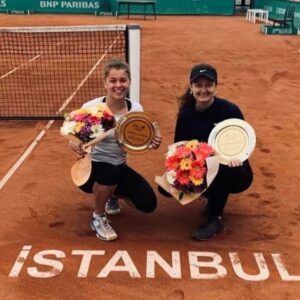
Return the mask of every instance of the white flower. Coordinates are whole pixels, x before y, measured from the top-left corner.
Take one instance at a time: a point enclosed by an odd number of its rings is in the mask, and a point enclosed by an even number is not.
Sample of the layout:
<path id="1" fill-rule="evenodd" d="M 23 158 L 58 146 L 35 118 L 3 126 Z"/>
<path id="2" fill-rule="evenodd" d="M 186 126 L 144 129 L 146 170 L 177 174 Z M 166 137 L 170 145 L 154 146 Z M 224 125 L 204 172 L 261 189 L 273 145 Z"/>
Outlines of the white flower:
<path id="1" fill-rule="evenodd" d="M 173 170 L 169 171 L 166 173 L 166 179 L 169 184 L 173 185 L 175 181 L 176 177 L 176 172 Z"/>
<path id="2" fill-rule="evenodd" d="M 74 133 L 74 129 L 77 123 L 74 121 L 66 121 L 68 122 L 64 122 L 63 125 L 60 130 L 61 135 L 66 136 L 66 135 Z"/>
<path id="3" fill-rule="evenodd" d="M 87 112 L 91 114 L 92 115 L 97 115 L 95 114 L 99 111 L 98 107 L 94 106 L 95 107 L 89 107 L 87 108 Z"/>
<path id="4" fill-rule="evenodd" d="M 93 134 L 90 135 L 90 138 L 95 138 L 99 136 L 104 133 L 104 129 L 103 129 L 102 125 L 98 124 L 97 125 L 93 125 L 91 128 L 91 129 L 93 133 Z"/>
<path id="5" fill-rule="evenodd" d="M 177 147 L 177 145 L 173 144 L 168 147 L 168 152 L 166 154 L 166 158 L 168 158 L 174 155 L 176 151 Z"/>

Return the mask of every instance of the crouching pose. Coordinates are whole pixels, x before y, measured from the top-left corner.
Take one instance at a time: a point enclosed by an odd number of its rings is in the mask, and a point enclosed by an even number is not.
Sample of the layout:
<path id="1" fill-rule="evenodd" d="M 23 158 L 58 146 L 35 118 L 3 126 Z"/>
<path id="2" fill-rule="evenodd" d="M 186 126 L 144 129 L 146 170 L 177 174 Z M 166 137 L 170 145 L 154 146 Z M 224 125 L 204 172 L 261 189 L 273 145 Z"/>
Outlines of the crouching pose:
<path id="1" fill-rule="evenodd" d="M 87 193 L 93 193 L 95 198 L 95 205 L 93 215 L 90 223 L 91 229 L 95 231 L 98 238 L 102 240 L 108 241 L 117 239 L 117 234 L 110 224 L 106 214 L 120 214 L 120 209 L 118 203 L 118 196 L 126 199 L 138 210 L 145 213 L 149 213 L 155 210 L 157 203 L 156 196 L 148 182 L 137 172 L 126 163 L 127 155 L 118 145 L 115 138 L 113 130 L 111 130 L 106 138 L 92 148 L 91 156 L 92 160 L 92 169 L 90 177 L 86 183 L 79 188 Z M 130 73 L 128 65 L 122 61 L 116 59 L 108 62 L 104 69 L 104 81 L 107 95 L 97 98 L 85 103 L 82 107 L 93 107 L 100 103 L 106 103 L 110 110 L 111 110 L 117 121 L 124 115 L 130 112 L 139 112 L 143 111 L 141 104 L 126 98 L 130 85 Z M 71 149 L 75 151 L 79 157 L 83 157 L 85 154 L 80 145 L 74 142 L 70 142 Z M 161 143 L 162 137 L 157 133 L 151 144 L 151 149 L 157 149 Z"/>

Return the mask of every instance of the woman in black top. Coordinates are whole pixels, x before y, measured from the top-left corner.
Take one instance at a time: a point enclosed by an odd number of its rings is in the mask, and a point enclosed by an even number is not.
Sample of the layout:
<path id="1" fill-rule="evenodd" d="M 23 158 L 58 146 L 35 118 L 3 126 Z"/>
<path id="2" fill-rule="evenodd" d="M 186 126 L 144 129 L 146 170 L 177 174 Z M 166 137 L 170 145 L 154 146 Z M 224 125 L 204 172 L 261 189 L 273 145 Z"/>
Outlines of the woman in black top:
<path id="1" fill-rule="evenodd" d="M 191 71 L 189 88 L 179 99 L 179 111 L 177 119 L 174 142 L 196 139 L 203 142 L 207 142 L 210 133 L 216 124 L 227 119 L 232 118 L 244 119 L 243 115 L 238 106 L 227 100 L 216 97 L 217 77 L 217 71 L 213 66 L 206 64 L 200 64 L 194 66 Z M 238 193 L 243 191 L 251 185 L 253 178 L 252 170 L 248 161 L 241 162 L 239 159 L 231 159 L 228 165 L 220 165 L 218 173 L 216 177 L 205 193 L 203 194 L 208 200 L 205 210 L 207 221 L 196 229 L 193 234 L 193 238 L 199 240 L 208 240 L 224 230 L 223 211 L 230 193 Z"/>

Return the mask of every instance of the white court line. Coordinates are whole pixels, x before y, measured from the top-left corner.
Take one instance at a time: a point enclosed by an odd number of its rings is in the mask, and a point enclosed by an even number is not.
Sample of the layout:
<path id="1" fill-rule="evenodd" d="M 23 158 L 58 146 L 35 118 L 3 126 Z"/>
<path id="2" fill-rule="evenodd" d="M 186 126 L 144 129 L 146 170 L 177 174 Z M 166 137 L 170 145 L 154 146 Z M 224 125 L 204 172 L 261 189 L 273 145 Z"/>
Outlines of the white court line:
<path id="1" fill-rule="evenodd" d="M 32 62 L 38 58 L 45 53 L 43 53 L 43 52 L 39 54 L 27 61 L 23 63 L 17 67 L 11 70 L 0 77 L 0 80 L 8 76 L 16 71 L 27 64 Z M 56 44 L 56 47 L 60 45 L 61 45 L 62 41 L 61 41 Z"/>
<path id="2" fill-rule="evenodd" d="M 47 129 L 53 124 L 54 120 L 50 120 L 44 128 L 38 135 L 31 144 L 25 151 L 19 159 L 12 167 L 3 178 L 0 182 L 0 191 L 6 183 L 15 172 L 29 155 L 34 148 L 39 142 L 43 137 L 45 134 Z"/>
<path id="3" fill-rule="evenodd" d="M 16 71 L 25 65 L 35 60 L 41 56 L 41 54 L 40 54 L 36 56 L 22 64 L 8 72 L 0 77 L 0 79 L 2 79 L 8 76 Z"/>
<path id="4" fill-rule="evenodd" d="M 29 155 L 35 147 L 40 141 L 42 139 L 46 132 L 54 122 L 54 120 L 50 120 L 44 128 L 38 135 L 31 144 L 25 151 L 22 155 L 18 160 L 11 168 L 2 179 L 0 182 L 0 190 L 2 189 L 7 182 Z M 76 89 L 68 99 L 66 100 L 55 114 L 58 115 L 68 104 L 74 97 L 83 85 L 85 82 L 94 71 L 108 53 L 116 42 L 119 37 L 118 35 L 117 37 L 105 52 L 96 63 L 81 82 Z"/>

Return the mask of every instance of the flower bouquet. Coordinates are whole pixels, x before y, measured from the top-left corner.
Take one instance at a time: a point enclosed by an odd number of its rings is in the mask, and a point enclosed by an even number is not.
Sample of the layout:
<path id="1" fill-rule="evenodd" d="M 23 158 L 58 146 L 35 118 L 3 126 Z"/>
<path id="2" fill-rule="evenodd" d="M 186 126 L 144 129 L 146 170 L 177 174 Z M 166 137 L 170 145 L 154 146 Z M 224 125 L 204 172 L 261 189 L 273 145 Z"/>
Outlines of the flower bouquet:
<path id="1" fill-rule="evenodd" d="M 200 197 L 200 196 L 209 186 L 217 174 L 219 167 L 219 157 L 211 146 L 206 143 L 200 142 L 196 140 L 189 141 L 179 142 L 169 146 L 165 163 L 166 171 L 163 176 L 156 176 L 154 181 L 169 193 L 177 200 L 184 205 L 189 203 Z"/>
<path id="2" fill-rule="evenodd" d="M 70 140 L 77 142 L 81 145 L 82 149 L 88 154 L 82 158 L 78 159 L 71 169 L 71 176 L 75 184 L 79 186 L 85 183 L 89 178 L 91 170 L 91 161 L 90 152 L 92 146 L 102 141 L 107 135 L 109 130 L 116 126 L 115 118 L 109 109 L 106 104 L 102 103 L 99 105 L 94 107 L 82 108 L 72 111 L 71 113 L 65 114 L 65 119 L 60 131 L 61 134 Z"/>
<path id="3" fill-rule="evenodd" d="M 71 140 L 77 141 L 83 144 L 84 149 L 85 149 L 99 142 L 106 136 L 105 134 L 107 131 L 115 126 L 115 120 L 111 112 L 105 103 L 103 103 L 97 106 L 88 108 L 82 108 L 75 110 L 68 114 L 65 114 L 65 120 L 62 127 L 60 131 L 63 136 L 65 136 Z"/>

